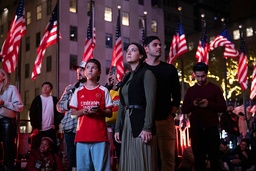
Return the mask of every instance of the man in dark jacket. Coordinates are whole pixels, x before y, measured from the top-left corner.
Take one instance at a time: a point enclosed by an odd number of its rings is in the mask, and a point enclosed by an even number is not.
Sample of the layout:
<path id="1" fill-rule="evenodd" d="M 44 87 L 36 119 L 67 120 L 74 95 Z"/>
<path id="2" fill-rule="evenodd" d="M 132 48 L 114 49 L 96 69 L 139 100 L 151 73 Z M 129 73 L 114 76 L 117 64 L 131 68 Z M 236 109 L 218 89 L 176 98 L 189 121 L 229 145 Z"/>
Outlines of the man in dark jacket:
<path id="1" fill-rule="evenodd" d="M 56 132 L 59 128 L 59 124 L 61 119 L 61 115 L 63 117 L 56 109 L 56 105 L 58 101 L 57 97 L 51 95 L 51 92 L 53 87 L 51 83 L 49 82 L 44 82 L 42 85 L 42 93 L 36 97 L 35 98 L 32 102 L 29 115 L 30 117 L 32 128 L 32 138 L 35 134 L 36 135 L 40 138 L 37 142 L 33 142 L 32 147 L 37 148 L 38 148 L 39 144 L 37 143 L 39 141 L 40 143 L 42 137 L 49 137 L 55 142 L 55 146 L 54 151 L 57 152 L 57 145 Z M 33 141 L 33 137 L 32 140 Z"/>

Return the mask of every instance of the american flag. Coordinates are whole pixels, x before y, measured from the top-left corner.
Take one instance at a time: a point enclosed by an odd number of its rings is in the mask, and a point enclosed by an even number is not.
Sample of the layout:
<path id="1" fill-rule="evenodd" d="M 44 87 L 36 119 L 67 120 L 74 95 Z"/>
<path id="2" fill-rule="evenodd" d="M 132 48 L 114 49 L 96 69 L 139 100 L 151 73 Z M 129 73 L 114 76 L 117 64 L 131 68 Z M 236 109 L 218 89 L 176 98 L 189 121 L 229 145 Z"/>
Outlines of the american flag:
<path id="1" fill-rule="evenodd" d="M 254 68 L 252 76 L 251 90 L 250 95 L 250 99 L 252 100 L 256 95 L 256 65 L 254 65 Z"/>
<path id="2" fill-rule="evenodd" d="M 186 40 L 183 28 L 181 23 L 179 21 L 177 26 L 175 35 L 173 37 L 172 42 L 170 48 L 169 56 L 167 60 L 167 63 L 173 64 L 175 59 L 179 56 L 188 51 L 187 46 Z"/>
<path id="3" fill-rule="evenodd" d="M 232 57 L 235 58 L 233 57 L 238 57 L 239 53 L 235 48 L 235 46 L 233 42 L 232 41 L 231 37 L 230 37 L 228 32 L 226 28 L 221 32 L 221 34 L 216 37 L 215 38 L 211 43 L 210 45 L 210 49 L 212 50 L 220 46 L 224 46 L 225 47 L 224 52 L 224 58 Z"/>
<path id="4" fill-rule="evenodd" d="M 207 64 L 208 64 L 209 58 L 209 47 L 210 49 L 207 39 L 206 24 L 205 22 L 203 28 L 203 33 L 200 41 L 199 42 L 196 54 L 197 62 L 203 62 Z"/>
<path id="5" fill-rule="evenodd" d="M 114 48 L 112 57 L 112 61 L 110 70 L 111 72 L 112 67 L 116 67 L 117 77 L 119 81 L 121 81 L 124 73 L 123 56 L 122 42 L 121 38 L 121 34 L 120 19 L 120 12 L 117 18 L 116 35 L 116 40 Z"/>
<path id="6" fill-rule="evenodd" d="M 56 5 L 54 10 L 53 11 L 50 19 L 47 25 L 44 33 L 40 42 L 40 44 L 37 50 L 37 55 L 36 59 L 34 63 L 34 67 L 32 72 L 32 76 L 31 79 L 34 80 L 36 79 L 37 75 L 41 73 L 41 67 L 45 52 L 47 48 L 48 47 L 56 43 L 57 41 L 57 20 L 58 6 Z"/>
<path id="7" fill-rule="evenodd" d="M 2 58 L 3 59 L 2 64 L 3 69 L 8 73 L 13 73 L 15 70 L 18 60 L 19 47 L 20 41 L 23 35 L 25 35 L 26 31 L 25 17 L 24 16 L 25 11 L 24 4 L 24 0 L 20 0 L 19 3 L 18 7 L 16 10 L 16 14 L 13 20 L 9 31 L 6 39 L 2 46 L 2 48 L 0 54 L 0 55 Z"/>
<path id="8" fill-rule="evenodd" d="M 86 62 L 90 59 L 93 58 L 93 50 L 95 49 L 96 43 L 96 29 L 94 25 L 94 19 L 93 6 L 91 9 L 91 13 L 88 26 L 87 31 L 87 35 L 86 37 L 84 50 L 83 54 L 83 58 L 82 60 Z M 92 2 L 90 5 L 92 6 Z"/>
<path id="9" fill-rule="evenodd" d="M 247 57 L 246 55 L 245 42 L 242 34 L 241 33 L 241 37 L 240 40 L 241 38 L 240 52 L 238 62 L 238 70 L 237 77 L 238 75 L 238 80 L 241 86 L 242 91 L 243 90 L 247 89 L 248 83 L 247 77 L 248 71 Z"/>

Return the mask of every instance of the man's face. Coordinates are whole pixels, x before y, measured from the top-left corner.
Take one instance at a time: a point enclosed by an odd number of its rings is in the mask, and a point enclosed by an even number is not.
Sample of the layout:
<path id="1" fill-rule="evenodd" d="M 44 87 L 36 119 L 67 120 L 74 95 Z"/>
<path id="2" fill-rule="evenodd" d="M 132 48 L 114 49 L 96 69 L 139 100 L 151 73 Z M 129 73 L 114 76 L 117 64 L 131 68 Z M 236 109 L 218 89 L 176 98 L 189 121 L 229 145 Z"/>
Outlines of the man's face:
<path id="1" fill-rule="evenodd" d="M 159 58 L 161 55 L 161 42 L 157 39 L 155 39 L 146 46 L 145 45 L 145 50 L 148 55 L 150 56 Z"/>
<path id="2" fill-rule="evenodd" d="M 207 82 L 207 75 L 205 71 L 196 71 L 194 72 L 195 76 L 195 77 L 197 81 L 198 85 L 202 86 L 206 84 Z"/>
<path id="3" fill-rule="evenodd" d="M 52 90 L 49 84 L 44 84 L 42 87 L 42 94 L 50 94 Z"/>
<path id="4" fill-rule="evenodd" d="M 77 71 L 77 80 L 80 81 L 81 81 L 85 80 L 84 69 L 82 68 L 77 68 L 76 73 Z"/>

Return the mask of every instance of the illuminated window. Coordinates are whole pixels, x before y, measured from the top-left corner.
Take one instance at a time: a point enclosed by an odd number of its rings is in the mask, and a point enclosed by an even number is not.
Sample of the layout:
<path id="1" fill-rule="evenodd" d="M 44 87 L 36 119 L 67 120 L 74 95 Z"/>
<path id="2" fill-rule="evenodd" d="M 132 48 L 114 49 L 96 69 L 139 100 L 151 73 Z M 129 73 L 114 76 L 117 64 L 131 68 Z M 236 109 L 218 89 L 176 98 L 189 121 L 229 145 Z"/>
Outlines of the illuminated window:
<path id="1" fill-rule="evenodd" d="M 113 46 L 113 44 L 112 41 L 113 43 L 112 38 L 112 34 L 110 34 L 106 33 L 105 38 L 105 44 L 106 48 L 112 48 Z"/>
<path id="2" fill-rule="evenodd" d="M 253 36 L 253 28 L 252 27 L 248 27 L 247 29 L 246 27 L 246 36 L 249 37 Z"/>
<path id="3" fill-rule="evenodd" d="M 233 38 L 234 40 L 238 40 L 240 37 L 240 31 L 238 30 L 234 30 L 233 33 Z"/>
<path id="4" fill-rule="evenodd" d="M 129 26 L 129 13 L 125 12 L 121 13 L 123 14 L 122 17 L 122 25 L 127 26 Z"/>
<path id="5" fill-rule="evenodd" d="M 194 42 L 189 42 L 188 45 L 189 52 L 190 51 L 194 49 Z"/>
<path id="6" fill-rule="evenodd" d="M 39 20 L 42 18 L 42 6 L 40 5 L 36 7 L 38 8 L 36 9 L 37 11 L 36 15 L 36 19 Z"/>
<path id="7" fill-rule="evenodd" d="M 112 9 L 108 7 L 105 7 L 104 20 L 107 21 L 111 22 L 112 20 Z"/>
<path id="8" fill-rule="evenodd" d="M 70 0 L 70 7 L 69 11 L 73 13 L 77 13 L 77 0 Z"/>
<path id="9" fill-rule="evenodd" d="M 27 11 L 26 16 L 26 23 L 28 26 L 31 22 L 31 11 Z"/>
<path id="10" fill-rule="evenodd" d="M 156 20 L 152 20 L 151 23 L 151 28 L 152 32 L 156 33 L 157 31 L 157 21 Z"/>

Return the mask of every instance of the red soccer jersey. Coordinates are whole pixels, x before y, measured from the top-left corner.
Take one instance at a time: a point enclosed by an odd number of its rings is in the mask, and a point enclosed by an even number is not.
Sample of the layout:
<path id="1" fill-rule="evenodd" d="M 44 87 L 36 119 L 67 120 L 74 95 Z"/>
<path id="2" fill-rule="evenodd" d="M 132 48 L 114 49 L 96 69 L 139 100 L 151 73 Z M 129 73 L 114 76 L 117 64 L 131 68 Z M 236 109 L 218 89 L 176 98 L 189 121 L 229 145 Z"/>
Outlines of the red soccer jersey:
<path id="1" fill-rule="evenodd" d="M 89 89 L 84 86 L 77 89 L 74 93 L 70 102 L 70 107 L 75 109 L 78 110 L 85 108 L 89 110 L 94 106 L 99 106 L 100 109 L 103 110 L 110 108 L 112 108 L 112 103 L 110 95 L 108 89 L 100 85 L 93 89 Z M 78 118 L 78 121 L 76 135 L 75 142 L 99 142 L 108 141 L 107 134 L 107 130 L 105 121 L 105 117 L 104 117 L 100 115 L 83 115 Z"/>

